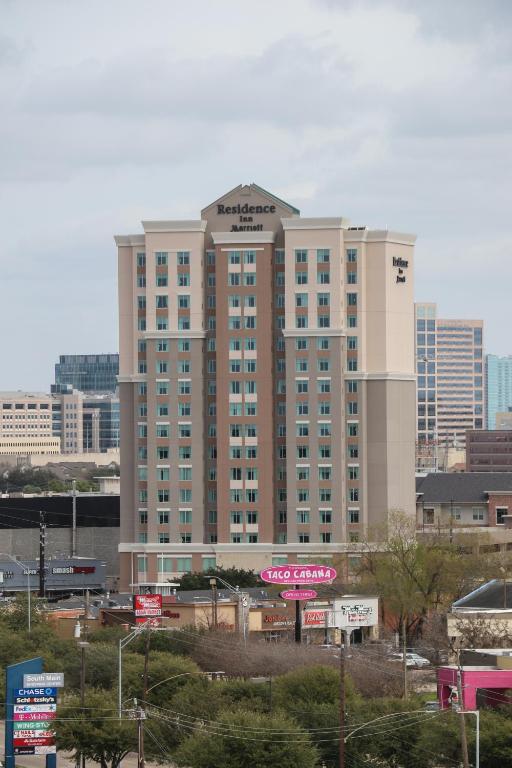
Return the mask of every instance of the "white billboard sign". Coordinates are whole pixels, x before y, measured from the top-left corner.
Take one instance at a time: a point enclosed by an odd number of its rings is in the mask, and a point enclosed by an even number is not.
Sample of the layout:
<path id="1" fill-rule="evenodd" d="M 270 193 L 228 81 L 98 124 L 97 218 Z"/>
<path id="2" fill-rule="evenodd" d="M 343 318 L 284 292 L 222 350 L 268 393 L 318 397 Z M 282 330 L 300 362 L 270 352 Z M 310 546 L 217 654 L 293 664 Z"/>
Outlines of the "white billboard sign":
<path id="1" fill-rule="evenodd" d="M 378 603 L 378 598 L 356 597 L 334 599 L 334 609 L 331 613 L 330 622 L 330 626 L 342 629 L 353 628 L 376 626 L 379 622 Z"/>

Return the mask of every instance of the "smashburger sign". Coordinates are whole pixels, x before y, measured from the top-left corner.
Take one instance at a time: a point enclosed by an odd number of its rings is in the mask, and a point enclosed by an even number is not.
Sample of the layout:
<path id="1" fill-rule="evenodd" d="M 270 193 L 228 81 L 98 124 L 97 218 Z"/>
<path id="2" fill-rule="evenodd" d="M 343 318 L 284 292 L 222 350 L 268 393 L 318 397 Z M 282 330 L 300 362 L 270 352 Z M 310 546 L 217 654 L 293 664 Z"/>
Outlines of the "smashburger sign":
<path id="1" fill-rule="evenodd" d="M 305 565 L 291 564 L 272 566 L 262 570 L 259 575 L 262 580 L 269 583 L 278 584 L 286 584 L 301 585 L 318 584 L 333 581 L 336 577 L 337 573 L 335 569 L 329 566 L 309 564 Z"/>
<path id="2" fill-rule="evenodd" d="M 136 617 L 154 617 L 162 615 L 162 594 L 140 594 L 133 596 L 133 608 Z"/>

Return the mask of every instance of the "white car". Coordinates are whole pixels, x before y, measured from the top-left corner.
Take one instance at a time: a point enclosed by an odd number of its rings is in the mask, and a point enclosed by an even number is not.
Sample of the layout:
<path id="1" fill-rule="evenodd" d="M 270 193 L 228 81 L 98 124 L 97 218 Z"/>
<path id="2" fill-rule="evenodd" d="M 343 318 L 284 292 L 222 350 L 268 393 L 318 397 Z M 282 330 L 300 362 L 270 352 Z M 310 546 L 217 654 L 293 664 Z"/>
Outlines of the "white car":
<path id="1" fill-rule="evenodd" d="M 421 668 L 425 667 L 430 666 L 430 661 L 427 659 L 415 653 L 411 652 L 406 652 L 406 666 L 413 668 Z M 403 663 L 404 658 L 403 653 L 394 653 L 389 657 L 394 661 Z"/>

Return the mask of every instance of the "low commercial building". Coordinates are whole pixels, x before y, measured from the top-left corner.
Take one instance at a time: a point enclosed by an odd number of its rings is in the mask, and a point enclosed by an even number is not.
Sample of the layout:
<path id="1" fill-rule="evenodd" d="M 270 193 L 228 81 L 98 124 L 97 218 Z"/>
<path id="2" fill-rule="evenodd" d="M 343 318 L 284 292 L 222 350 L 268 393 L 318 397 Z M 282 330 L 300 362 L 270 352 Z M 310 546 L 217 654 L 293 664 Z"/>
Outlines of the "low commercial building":
<path id="1" fill-rule="evenodd" d="M 494 473 L 469 472 L 465 473 L 433 473 L 417 477 L 416 490 L 417 528 L 426 533 L 434 531 L 452 531 L 456 529 L 471 530 L 485 529 L 490 544 L 495 543 L 504 549 L 508 549 L 508 542 L 512 543 L 512 530 L 507 527 L 507 517 L 512 511 L 512 473 L 498 472 Z"/>
<path id="2" fill-rule="evenodd" d="M 100 591 L 106 588 L 106 567 L 104 562 L 95 559 L 74 557 L 76 558 L 50 558 L 45 561 L 45 572 L 44 584 L 45 594 L 50 595 L 56 593 L 72 593 L 89 590 Z M 35 591 L 39 590 L 39 560 L 23 560 L 0 553 L 0 590 L 3 594 L 16 592 Z"/>
<path id="3" fill-rule="evenodd" d="M 453 647 L 467 647 L 468 638 L 470 634 L 479 646 L 487 638 L 502 638 L 509 639 L 512 635 L 512 582 L 505 578 L 491 580 L 473 591 L 453 604 L 450 611 L 447 615 L 447 633 Z"/>
<path id="4" fill-rule="evenodd" d="M 71 556 L 73 543 L 73 499 L 71 495 L 54 496 L 36 496 L 28 498 L 0 498 L 0 553 L 13 554 L 20 561 L 36 560 L 39 554 L 39 538 L 40 512 L 43 511 L 46 527 L 46 557 Z M 119 496 L 94 494 L 76 494 L 76 552 L 79 556 L 93 558 L 105 563 L 107 588 L 113 589 L 117 588 L 119 569 L 119 559 L 117 550 L 119 542 Z"/>

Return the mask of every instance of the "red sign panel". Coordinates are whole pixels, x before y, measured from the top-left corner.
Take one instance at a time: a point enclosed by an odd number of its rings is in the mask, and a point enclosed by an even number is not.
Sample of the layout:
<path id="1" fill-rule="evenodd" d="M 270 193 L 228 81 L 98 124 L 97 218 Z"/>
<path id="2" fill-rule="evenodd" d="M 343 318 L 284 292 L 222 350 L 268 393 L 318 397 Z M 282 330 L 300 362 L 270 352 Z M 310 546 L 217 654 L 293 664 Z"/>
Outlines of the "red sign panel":
<path id="1" fill-rule="evenodd" d="M 42 737 L 20 738 L 13 738 L 13 746 L 16 747 L 41 746 L 50 746 L 55 743 L 55 739 L 52 735 L 52 737 Z"/>
<path id="2" fill-rule="evenodd" d="M 133 604 L 134 612 L 136 617 L 161 616 L 162 612 L 162 594 L 140 594 L 133 596 Z"/>
<path id="3" fill-rule="evenodd" d="M 145 616 L 143 617 L 135 617 L 136 624 L 146 624 L 150 627 L 161 627 L 161 617 L 151 617 Z"/>
<path id="4" fill-rule="evenodd" d="M 326 618 L 326 610 L 308 610 L 304 612 L 304 620 L 303 622 L 305 626 L 325 626 Z"/>

